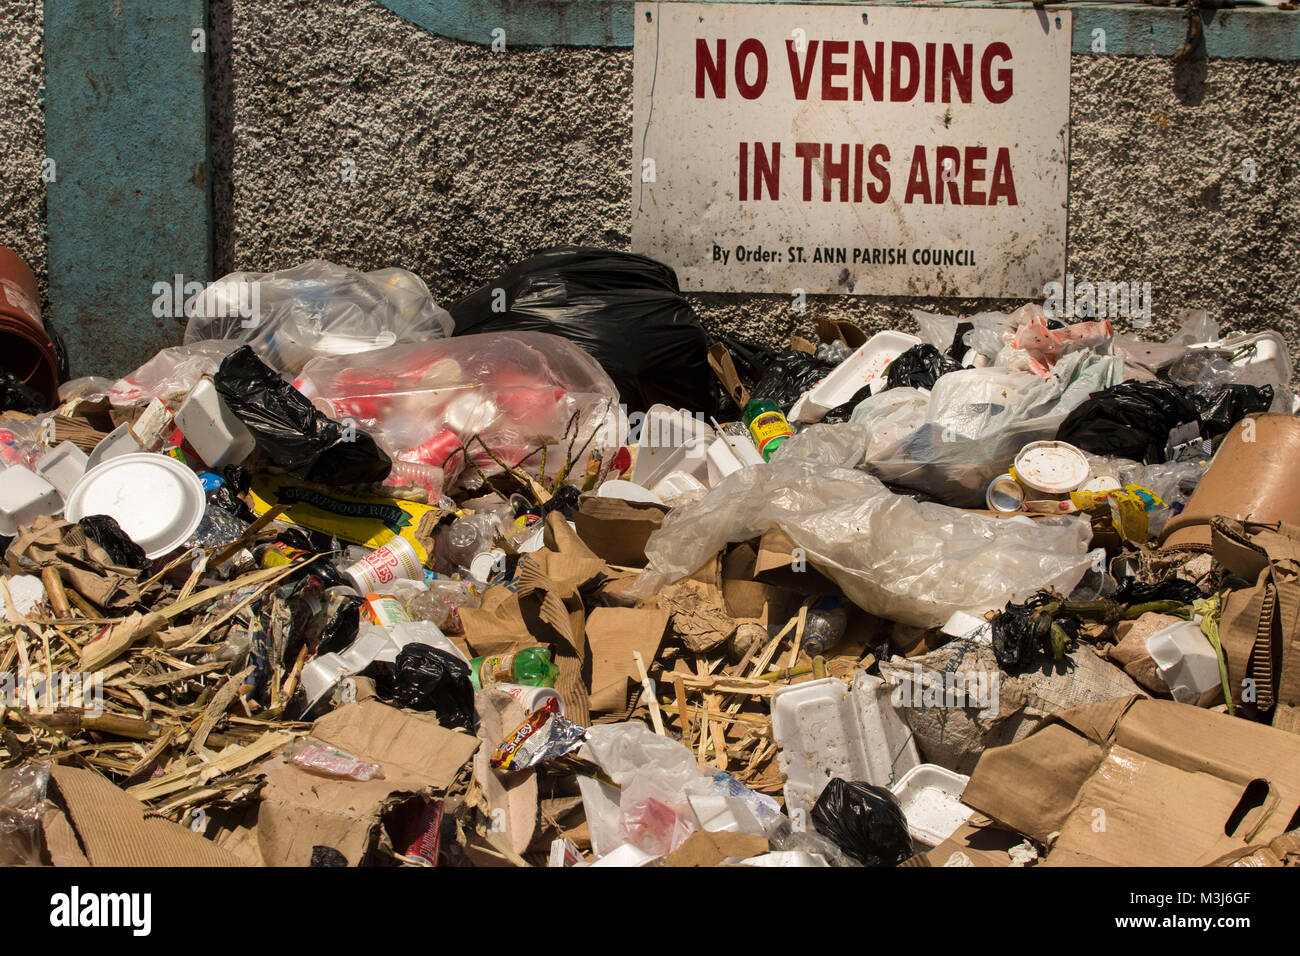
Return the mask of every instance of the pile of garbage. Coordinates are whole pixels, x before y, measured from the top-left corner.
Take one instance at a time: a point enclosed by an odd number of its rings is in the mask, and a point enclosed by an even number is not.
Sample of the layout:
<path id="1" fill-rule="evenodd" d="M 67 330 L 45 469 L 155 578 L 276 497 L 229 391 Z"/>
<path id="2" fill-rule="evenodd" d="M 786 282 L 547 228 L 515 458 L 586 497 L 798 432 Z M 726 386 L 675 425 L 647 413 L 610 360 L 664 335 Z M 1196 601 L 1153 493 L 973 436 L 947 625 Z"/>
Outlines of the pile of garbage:
<path id="1" fill-rule="evenodd" d="M 831 318 L 784 348 L 707 335 L 666 266 L 635 255 L 568 246 L 539 253 L 445 310 L 403 269 L 361 273 L 319 260 L 277 273 L 227 275 L 189 303 L 183 340 L 121 378 L 64 381 L 55 408 L 15 378 L 0 417 L 0 525 L 6 568 L 0 583 L 0 863 L 64 865 L 761 866 L 1297 865 L 1300 859 L 1300 514 L 1290 477 L 1300 465 L 1300 430 L 1288 348 L 1277 333 L 1223 334 L 1205 313 L 1190 313 L 1171 341 L 1147 342 L 1089 318 L 1067 325 L 1037 305 L 966 317 L 912 313 L 918 333 L 863 331 Z"/>

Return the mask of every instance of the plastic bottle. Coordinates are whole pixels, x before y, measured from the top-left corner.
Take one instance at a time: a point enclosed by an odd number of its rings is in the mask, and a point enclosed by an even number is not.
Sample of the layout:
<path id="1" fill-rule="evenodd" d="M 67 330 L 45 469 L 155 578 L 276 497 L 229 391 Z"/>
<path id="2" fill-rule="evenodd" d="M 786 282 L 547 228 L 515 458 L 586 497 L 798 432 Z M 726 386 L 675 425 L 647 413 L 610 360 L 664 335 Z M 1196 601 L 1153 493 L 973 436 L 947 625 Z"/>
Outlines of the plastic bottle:
<path id="1" fill-rule="evenodd" d="M 481 690 L 484 684 L 503 683 L 540 687 L 553 687 L 558 675 L 558 669 L 551 660 L 549 648 L 535 646 L 524 648 L 512 654 L 490 657 L 476 657 L 470 663 L 470 678 L 475 690 Z"/>
<path id="2" fill-rule="evenodd" d="M 837 646 L 843 639 L 847 624 L 847 609 L 842 598 L 829 596 L 821 599 L 809 609 L 806 617 L 802 649 L 810 657 L 821 655 Z"/>
<path id="3" fill-rule="evenodd" d="M 745 407 L 744 420 L 764 460 L 770 461 L 771 456 L 780 445 L 794 434 L 793 430 L 785 416 L 774 401 L 767 399 L 753 399 Z"/>

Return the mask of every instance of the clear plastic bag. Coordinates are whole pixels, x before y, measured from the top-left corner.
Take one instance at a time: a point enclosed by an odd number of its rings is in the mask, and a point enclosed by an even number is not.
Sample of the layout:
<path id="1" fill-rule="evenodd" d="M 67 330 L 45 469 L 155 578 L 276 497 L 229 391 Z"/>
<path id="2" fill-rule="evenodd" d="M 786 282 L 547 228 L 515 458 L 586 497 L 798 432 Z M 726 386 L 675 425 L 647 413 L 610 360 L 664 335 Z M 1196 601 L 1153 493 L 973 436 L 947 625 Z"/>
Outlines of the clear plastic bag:
<path id="1" fill-rule="evenodd" d="M 313 357 L 354 355 L 405 343 L 423 342 L 450 335 L 453 323 L 449 313 L 434 303 L 424 282 L 408 270 L 389 268 L 363 273 L 323 260 L 313 260 L 273 273 L 233 273 L 212 282 L 196 300 L 194 314 L 189 318 L 183 342 L 187 345 L 215 339 L 249 343 L 269 365 L 284 373 L 295 376 Z"/>
<path id="2" fill-rule="evenodd" d="M 376 437 L 394 459 L 442 467 L 449 488 L 465 470 L 465 452 L 486 475 L 501 471 L 493 456 L 536 474 L 542 462 L 541 447 L 546 446 L 547 476 L 558 474 L 571 445 L 574 457 L 597 448 L 615 449 L 627 428 L 619 423 L 618 394 L 611 380 L 593 358 L 566 339 L 540 332 L 506 332 L 459 337 L 415 345 L 402 345 L 357 356 L 315 359 L 305 367 L 297 386 L 325 413 L 339 420 L 349 420 Z"/>
<path id="3" fill-rule="evenodd" d="M 43 839 L 41 829 L 41 817 L 45 809 L 45 801 L 50 773 L 50 765 L 29 763 L 5 770 L 0 770 L 0 866 L 42 866 Z"/>
<path id="4" fill-rule="evenodd" d="M 312 739 L 301 739 L 290 746 L 285 752 L 286 757 L 295 765 L 307 771 L 328 777 L 350 779 L 363 782 L 384 777 L 382 767 L 379 763 L 368 762 L 323 742 Z"/>
<path id="5" fill-rule="evenodd" d="M 1031 521 L 985 517 L 935 503 L 923 503 L 891 492 L 874 477 L 834 462 L 854 459 L 865 445 L 865 430 L 849 425 L 815 425 L 786 442 L 766 468 L 746 468 L 727 477 L 699 501 L 671 512 L 647 543 L 648 568 L 634 583 L 633 594 L 645 598 L 693 572 L 728 543 L 754 539 L 774 525 L 786 533 L 811 563 L 830 576 L 856 605 L 880 617 L 923 627 L 939 627 L 956 611 L 980 612 L 1024 599 L 1044 586 L 1070 592 L 1088 567 L 1089 522 L 1076 516 Z"/>
<path id="6" fill-rule="evenodd" d="M 690 803 L 686 787 L 701 776 L 694 755 L 679 742 L 656 734 L 642 723 L 628 722 L 593 726 L 579 756 L 595 761 L 621 789 L 610 788 L 589 777 L 579 781 L 594 849 L 599 856 L 624 843 L 631 843 L 654 856 L 665 856 L 680 845 L 693 832 L 701 828 Z"/>
<path id="7" fill-rule="evenodd" d="M 1087 399 L 1088 395 L 1118 382 L 1122 374 L 1122 359 L 1085 349 L 1060 356 L 1046 380 L 1031 372 L 995 367 L 960 370 L 940 377 L 930 393 L 903 387 L 873 395 L 856 407 L 849 421 L 866 427 L 869 436 L 864 451 L 864 468 L 889 484 L 918 491 L 955 506 L 983 508 L 986 487 L 991 480 L 1006 471 L 1021 448 L 1033 441 L 1052 440 L 1068 412 Z"/>
<path id="8" fill-rule="evenodd" d="M 209 340 L 163 349 L 137 369 L 114 384 L 108 394 L 112 405 L 146 405 L 156 397 L 164 401 L 175 399 L 178 403 L 203 377 L 213 375 L 223 360 L 241 344 L 237 341 L 223 340 Z"/>

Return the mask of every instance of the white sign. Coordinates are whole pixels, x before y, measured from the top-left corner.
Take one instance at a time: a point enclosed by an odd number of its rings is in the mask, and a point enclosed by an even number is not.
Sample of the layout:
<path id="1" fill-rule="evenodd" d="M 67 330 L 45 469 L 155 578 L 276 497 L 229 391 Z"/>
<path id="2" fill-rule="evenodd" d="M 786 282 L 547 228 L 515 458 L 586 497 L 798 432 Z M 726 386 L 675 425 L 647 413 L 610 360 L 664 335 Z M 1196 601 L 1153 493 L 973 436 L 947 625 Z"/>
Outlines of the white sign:
<path id="1" fill-rule="evenodd" d="M 637 3 L 636 8 L 632 200 L 632 249 L 672 265 L 686 290 L 935 296 L 1036 297 L 1064 272 L 1067 207 L 1071 14 L 1060 10 L 804 5 L 777 3 Z"/>

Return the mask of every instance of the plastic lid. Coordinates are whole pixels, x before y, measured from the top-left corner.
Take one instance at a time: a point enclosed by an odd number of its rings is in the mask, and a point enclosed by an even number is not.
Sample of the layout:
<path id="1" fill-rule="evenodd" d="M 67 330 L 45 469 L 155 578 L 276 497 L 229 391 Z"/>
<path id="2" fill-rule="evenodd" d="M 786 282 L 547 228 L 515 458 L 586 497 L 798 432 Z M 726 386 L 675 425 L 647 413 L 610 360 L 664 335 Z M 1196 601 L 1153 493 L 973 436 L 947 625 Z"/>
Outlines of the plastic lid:
<path id="1" fill-rule="evenodd" d="M 1090 470 L 1087 460 L 1079 449 L 1065 442 L 1053 441 L 1044 441 L 1027 444 L 1016 457 L 1014 466 L 1016 476 L 1029 489 L 1051 494 L 1065 494 L 1075 490 L 1089 478 Z"/>
<path id="2" fill-rule="evenodd" d="M 65 512 L 66 519 L 75 522 L 86 516 L 101 514 L 113 517 L 128 536 L 143 548 L 148 558 L 153 559 L 166 555 L 185 542 L 194 532 L 204 515 L 206 504 L 202 483 L 190 469 L 176 460 L 165 455 L 141 452 L 116 457 L 88 471 L 75 485 L 68 497 Z"/>

